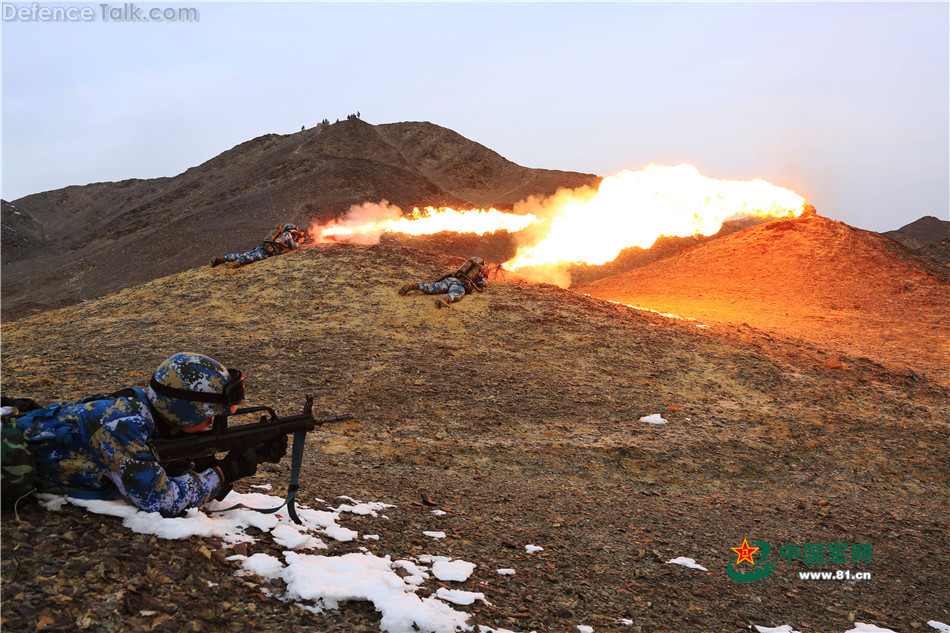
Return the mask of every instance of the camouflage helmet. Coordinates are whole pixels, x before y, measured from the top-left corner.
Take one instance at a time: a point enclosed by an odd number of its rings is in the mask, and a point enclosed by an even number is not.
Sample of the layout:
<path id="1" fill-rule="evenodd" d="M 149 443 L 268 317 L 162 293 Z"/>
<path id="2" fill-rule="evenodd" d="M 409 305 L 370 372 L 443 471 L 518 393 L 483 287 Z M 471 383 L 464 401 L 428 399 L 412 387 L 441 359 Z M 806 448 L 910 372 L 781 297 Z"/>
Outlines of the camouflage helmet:
<path id="1" fill-rule="evenodd" d="M 299 229 L 296 224 L 289 223 L 283 225 L 281 230 L 284 232 L 293 231 L 299 231 Z"/>
<path id="2" fill-rule="evenodd" d="M 173 426 L 182 428 L 200 425 L 206 419 L 226 412 L 230 406 L 243 402 L 243 374 L 238 370 L 226 368 L 218 362 L 204 355 L 193 353 L 177 353 L 162 362 L 152 376 L 147 391 L 148 398 L 160 415 Z"/>

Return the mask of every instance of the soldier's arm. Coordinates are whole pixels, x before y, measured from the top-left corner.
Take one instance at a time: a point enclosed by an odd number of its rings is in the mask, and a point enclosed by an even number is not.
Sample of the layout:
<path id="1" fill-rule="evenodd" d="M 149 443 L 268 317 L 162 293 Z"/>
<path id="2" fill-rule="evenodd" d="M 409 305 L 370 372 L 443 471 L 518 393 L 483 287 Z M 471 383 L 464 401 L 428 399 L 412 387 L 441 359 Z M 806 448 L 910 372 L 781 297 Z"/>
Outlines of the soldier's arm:
<path id="1" fill-rule="evenodd" d="M 106 413 L 101 426 L 89 435 L 90 446 L 105 475 L 112 481 L 124 498 L 137 507 L 148 512 L 158 512 L 165 516 L 176 516 L 186 509 L 198 506 L 215 497 L 223 487 L 219 472 L 212 468 L 202 471 L 189 471 L 175 477 L 170 477 L 155 457 L 147 441 L 152 427 L 150 419 L 126 400 L 118 400 Z"/>

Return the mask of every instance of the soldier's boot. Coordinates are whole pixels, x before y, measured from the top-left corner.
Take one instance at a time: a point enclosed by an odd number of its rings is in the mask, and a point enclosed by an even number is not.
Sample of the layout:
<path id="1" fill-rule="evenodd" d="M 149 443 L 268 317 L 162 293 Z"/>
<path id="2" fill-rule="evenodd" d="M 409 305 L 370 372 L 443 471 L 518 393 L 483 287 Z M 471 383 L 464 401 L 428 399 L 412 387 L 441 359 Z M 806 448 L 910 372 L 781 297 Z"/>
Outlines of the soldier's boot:
<path id="1" fill-rule="evenodd" d="M 450 304 L 443 298 L 438 298 L 435 300 L 435 304 L 438 309 L 443 309 L 441 308 L 449 309 L 451 308 Z"/>
<path id="2" fill-rule="evenodd" d="M 242 265 L 241 263 L 236 261 L 232 261 L 227 264 L 227 268 L 230 269 L 234 269 L 238 268 Z"/>
<path id="3" fill-rule="evenodd" d="M 401 287 L 398 291 L 398 295 L 405 295 L 412 290 L 418 289 L 415 283 L 407 283 Z"/>
<path id="4" fill-rule="evenodd" d="M 212 268 L 225 263 L 226 261 L 224 257 L 223 257 L 217 256 L 219 257 L 215 257 L 211 260 L 211 264 L 210 264 Z"/>

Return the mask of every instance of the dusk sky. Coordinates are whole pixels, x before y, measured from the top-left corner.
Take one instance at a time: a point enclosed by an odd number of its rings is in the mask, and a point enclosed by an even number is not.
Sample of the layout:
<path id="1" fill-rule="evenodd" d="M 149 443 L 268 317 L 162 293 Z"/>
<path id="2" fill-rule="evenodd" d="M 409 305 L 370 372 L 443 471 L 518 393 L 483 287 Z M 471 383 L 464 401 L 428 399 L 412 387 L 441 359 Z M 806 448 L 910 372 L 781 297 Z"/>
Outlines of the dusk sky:
<path id="1" fill-rule="evenodd" d="M 895 229 L 928 214 L 950 220 L 950 3 L 251 3 L 135 3 L 142 15 L 177 15 L 177 9 L 196 9 L 197 21 L 121 21 L 124 3 L 4 3 L 2 31 L 2 197 L 7 200 L 69 185 L 175 175 L 249 139 L 268 133 L 288 134 L 359 111 L 365 122 L 427 121 L 451 129 L 520 165 L 609 175 L 650 164 L 692 163 L 706 176 L 742 180 L 761 178 L 803 194 L 824 216 L 877 232 Z M 43 9 L 68 6 L 86 11 L 67 20 L 43 19 Z"/>

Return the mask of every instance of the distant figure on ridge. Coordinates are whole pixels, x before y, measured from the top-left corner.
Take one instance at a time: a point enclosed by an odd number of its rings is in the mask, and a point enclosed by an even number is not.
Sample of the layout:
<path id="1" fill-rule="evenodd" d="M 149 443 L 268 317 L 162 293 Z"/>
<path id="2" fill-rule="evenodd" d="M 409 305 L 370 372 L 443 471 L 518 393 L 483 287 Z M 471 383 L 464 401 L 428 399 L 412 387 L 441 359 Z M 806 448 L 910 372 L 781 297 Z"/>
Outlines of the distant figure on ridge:
<path id="1" fill-rule="evenodd" d="M 485 265 L 483 260 L 478 257 L 471 257 L 458 270 L 431 283 L 419 281 L 405 284 L 397 291 L 401 295 L 405 295 L 414 290 L 430 295 L 437 294 L 445 296 L 437 298 L 435 302 L 437 308 L 449 308 L 451 303 L 459 301 L 466 295 L 476 291 L 481 292 L 487 288 L 487 280 L 481 272 Z"/>
<path id="2" fill-rule="evenodd" d="M 280 225 L 269 231 L 261 245 L 245 253 L 234 253 L 221 257 L 214 257 L 211 262 L 211 268 L 226 263 L 228 268 L 235 268 L 294 250 L 298 249 L 309 237 L 308 233 L 299 229 L 295 224 L 289 224 Z"/>

